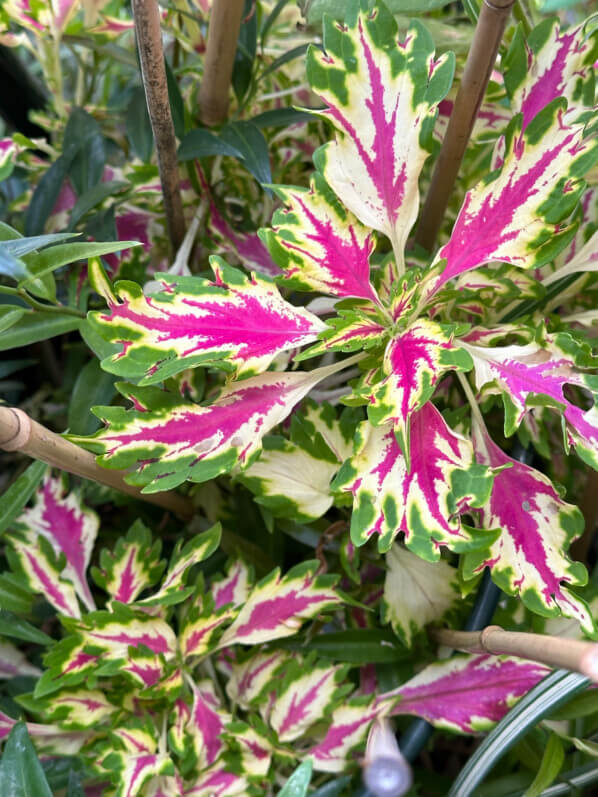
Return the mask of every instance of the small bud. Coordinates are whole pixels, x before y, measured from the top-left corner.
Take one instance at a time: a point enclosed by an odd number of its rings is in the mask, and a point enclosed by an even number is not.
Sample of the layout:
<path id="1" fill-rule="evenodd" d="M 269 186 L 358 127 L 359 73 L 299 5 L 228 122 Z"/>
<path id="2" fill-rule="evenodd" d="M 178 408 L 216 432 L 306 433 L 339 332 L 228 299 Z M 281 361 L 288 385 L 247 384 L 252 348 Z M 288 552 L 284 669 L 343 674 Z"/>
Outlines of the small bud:
<path id="1" fill-rule="evenodd" d="M 402 797 L 410 788 L 412 784 L 412 774 L 410 766 L 400 751 L 390 723 L 385 719 L 377 719 L 371 727 L 367 744 L 363 777 L 365 785 L 374 797 Z"/>

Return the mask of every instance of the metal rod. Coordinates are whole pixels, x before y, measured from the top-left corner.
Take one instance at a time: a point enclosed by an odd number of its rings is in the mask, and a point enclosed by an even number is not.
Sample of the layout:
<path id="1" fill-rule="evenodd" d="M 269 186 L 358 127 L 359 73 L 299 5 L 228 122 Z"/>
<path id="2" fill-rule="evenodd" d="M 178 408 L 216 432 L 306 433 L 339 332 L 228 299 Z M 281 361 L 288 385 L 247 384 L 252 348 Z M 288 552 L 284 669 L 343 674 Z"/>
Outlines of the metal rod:
<path id="1" fill-rule="evenodd" d="M 46 428 L 32 419 L 22 410 L 15 408 L 0 407 L 0 448 L 9 451 L 20 452 L 49 465 L 90 480 L 103 484 L 170 511 L 185 520 L 191 519 L 193 512 L 192 502 L 183 496 L 171 491 L 149 494 L 142 493 L 140 489 L 125 482 L 123 472 L 102 468 L 96 462 L 94 455 Z"/>
<path id="2" fill-rule="evenodd" d="M 162 186 L 167 227 L 173 255 L 177 252 L 184 238 L 185 226 L 180 189 L 180 182 L 176 150 L 176 138 L 170 109 L 161 33 L 159 8 L 156 0 L 132 0 L 132 6 L 143 81 L 148 110 L 156 146 L 159 173 Z"/>
<path id="3" fill-rule="evenodd" d="M 471 48 L 468 54 L 463 75 L 423 209 L 415 238 L 416 242 L 429 252 L 432 252 L 467 145 L 493 68 L 500 43 L 514 0 L 483 0 Z"/>

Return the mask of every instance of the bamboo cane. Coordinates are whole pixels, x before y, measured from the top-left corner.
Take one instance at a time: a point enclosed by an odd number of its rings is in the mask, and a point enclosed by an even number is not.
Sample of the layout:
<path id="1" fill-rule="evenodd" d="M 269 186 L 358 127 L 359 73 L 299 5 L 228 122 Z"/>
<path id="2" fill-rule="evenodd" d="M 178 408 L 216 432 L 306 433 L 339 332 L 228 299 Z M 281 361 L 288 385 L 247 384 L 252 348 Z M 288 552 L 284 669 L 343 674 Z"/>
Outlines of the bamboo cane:
<path id="1" fill-rule="evenodd" d="M 598 644 L 590 642 L 540 634 L 506 631 L 497 625 L 489 625 L 481 631 L 466 632 L 447 629 L 432 629 L 429 635 L 438 643 L 456 649 L 472 653 L 507 654 L 539 662 L 555 668 L 562 668 L 578 672 L 598 683 Z"/>
<path id="2" fill-rule="evenodd" d="M 200 117 L 205 124 L 210 126 L 218 124 L 226 120 L 228 114 L 229 92 L 244 4 L 244 0 L 214 0 L 210 17 L 203 77 L 199 94 Z"/>
<path id="3" fill-rule="evenodd" d="M 514 0 L 483 0 L 471 48 L 468 54 L 463 75 L 423 209 L 415 238 L 416 242 L 429 252 L 433 249 L 465 151 L 481 103 L 494 65 L 499 46 Z"/>
<path id="4" fill-rule="evenodd" d="M 122 471 L 109 470 L 99 466 L 92 454 L 49 430 L 29 417 L 24 411 L 16 408 L 0 407 L 0 448 L 6 451 L 19 452 L 46 463 L 51 466 L 114 488 L 146 502 L 154 504 L 170 511 L 187 521 L 193 514 L 193 507 L 188 498 L 171 491 L 152 494 L 142 493 L 140 489 L 125 482 Z"/>
<path id="5" fill-rule="evenodd" d="M 146 101 L 156 146 L 158 165 L 163 194 L 168 234 L 174 255 L 178 250 L 184 238 L 185 231 L 176 148 L 176 141 L 169 100 L 160 25 L 160 16 L 157 0 L 132 0 L 132 6 Z"/>

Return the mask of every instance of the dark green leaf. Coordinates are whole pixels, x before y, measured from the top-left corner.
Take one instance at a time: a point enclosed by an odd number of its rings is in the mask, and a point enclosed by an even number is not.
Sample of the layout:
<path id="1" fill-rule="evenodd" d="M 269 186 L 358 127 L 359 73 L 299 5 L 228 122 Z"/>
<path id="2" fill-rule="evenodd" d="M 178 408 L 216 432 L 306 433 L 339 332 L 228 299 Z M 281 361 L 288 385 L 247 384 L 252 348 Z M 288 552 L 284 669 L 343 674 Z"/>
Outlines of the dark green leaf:
<path id="1" fill-rule="evenodd" d="M 42 233 L 45 225 L 55 205 L 64 181 L 68 174 L 74 155 L 67 156 L 63 154 L 54 162 L 40 180 L 34 192 L 25 216 L 25 234 L 30 236 Z"/>
<path id="2" fill-rule="evenodd" d="M 75 107 L 70 116 L 64 133 L 65 151 L 74 152 L 68 173 L 70 180 L 78 196 L 82 196 L 101 181 L 106 160 L 106 144 L 98 122 L 88 113 L 81 108 Z"/>
<path id="3" fill-rule="evenodd" d="M 7 331 L 3 332 L 0 338 L 0 351 L 3 351 L 23 346 L 69 332 L 78 328 L 82 320 L 72 315 L 63 315 L 51 312 L 35 311 L 27 311 L 20 320 Z"/>
<path id="4" fill-rule="evenodd" d="M 165 57 L 165 64 L 169 101 L 175 134 L 181 141 L 184 136 L 185 132 L 185 116 L 183 99 L 179 88 L 177 80 L 167 59 Z"/>
<path id="5" fill-rule="evenodd" d="M 10 572 L 0 574 L 0 608 L 17 614 L 26 615 L 30 614 L 33 602 L 33 595 L 29 590 L 24 588 L 22 578 Z"/>
<path id="6" fill-rule="evenodd" d="M 44 463 L 35 461 L 12 483 L 2 496 L 0 502 L 0 533 L 3 533 L 11 522 L 19 515 L 40 482 L 45 472 L 47 467 Z"/>
<path id="7" fill-rule="evenodd" d="M 263 45 L 270 29 L 284 8 L 292 0 L 278 0 L 278 1 L 270 13 L 263 22 L 260 33 Z"/>
<path id="8" fill-rule="evenodd" d="M 78 773 L 71 769 L 69 773 L 66 797 L 85 797 L 85 792 L 81 783 L 80 777 Z"/>
<path id="9" fill-rule="evenodd" d="M 395 662 L 408 657 L 409 653 L 401 644 L 392 632 L 381 629 L 354 629 L 352 630 L 321 634 L 317 636 L 304 646 L 307 650 L 316 650 L 318 655 L 340 661 L 356 664 Z"/>
<path id="10" fill-rule="evenodd" d="M 313 765 L 312 759 L 308 758 L 296 768 L 283 787 L 278 793 L 278 797 L 305 797 L 311 780 Z"/>
<path id="11" fill-rule="evenodd" d="M 17 722 L 8 736 L 0 764 L 0 794 L 12 797 L 53 797 L 42 767 L 30 739 L 24 722 Z"/>
<path id="12" fill-rule="evenodd" d="M 245 166 L 260 184 L 268 184 L 272 182 L 268 149 L 266 140 L 257 125 L 252 122 L 231 122 L 221 130 L 221 138 L 240 152 Z"/>
<path id="13" fill-rule="evenodd" d="M 449 793 L 449 797 L 460 797 L 465 794 L 472 794 L 488 773 L 514 744 L 532 727 L 588 685 L 590 680 L 581 675 L 558 669 L 546 677 L 514 706 L 487 736 L 470 758 L 455 781 Z"/>
<path id="14" fill-rule="evenodd" d="M 55 641 L 39 629 L 8 611 L 4 610 L 0 610 L 0 636 L 5 636 L 22 640 L 45 646 L 53 643 Z M 4 793 L 0 789 L 0 794 Z"/>
<path id="15" fill-rule="evenodd" d="M 18 280 L 32 276 L 27 266 L 20 258 L 27 254 L 57 241 L 72 237 L 72 233 L 60 233 L 56 234 L 42 235 L 28 237 L 17 237 L 0 241 L 0 273 Z"/>
<path id="16" fill-rule="evenodd" d="M 113 181 L 101 182 L 96 185 L 79 197 L 71 212 L 71 216 L 69 222 L 69 228 L 73 229 L 81 218 L 90 210 L 100 204 L 105 199 L 116 194 L 129 185 L 127 182 L 114 180 Z"/>
<path id="17" fill-rule="evenodd" d="M 288 127 L 295 124 L 306 123 L 314 120 L 313 115 L 307 112 L 296 109 L 292 107 L 284 107 L 266 111 L 252 118 L 250 121 L 261 128 L 274 127 Z"/>
<path id="18" fill-rule="evenodd" d="M 238 101 L 242 101 L 251 83 L 252 72 L 257 46 L 257 15 L 253 0 L 245 0 L 243 16 L 239 34 L 231 82 Z"/>
<path id="19" fill-rule="evenodd" d="M 276 59 L 260 74 L 259 78 L 261 79 L 274 72 L 287 63 L 304 55 L 310 45 L 306 43 L 293 48 Z"/>
<path id="20" fill-rule="evenodd" d="M 185 136 L 180 145 L 178 152 L 178 161 L 186 161 L 216 155 L 221 155 L 230 156 L 242 159 L 243 155 L 237 148 L 211 132 L 204 128 L 198 128 L 191 131 Z"/>
<path id="21" fill-rule="evenodd" d="M 347 7 L 347 0 L 312 0 L 308 3 L 304 3 L 306 17 L 308 24 L 318 24 L 322 22 L 323 15 L 327 14 L 334 19 L 344 21 Z M 392 13 L 409 14 L 421 14 L 438 9 L 450 4 L 451 0 L 385 0 L 385 4 Z"/>
<path id="22" fill-rule="evenodd" d="M 134 153 L 144 162 L 150 161 L 154 146 L 154 140 L 143 87 L 139 87 L 134 90 L 128 106 L 126 118 L 126 125 L 127 135 Z"/>
<path id="23" fill-rule="evenodd" d="M 352 779 L 351 776 L 342 776 L 336 778 L 332 781 L 330 781 L 318 789 L 312 792 L 310 792 L 309 797 L 339 797 L 349 785 Z"/>
<path id="24" fill-rule="evenodd" d="M 102 370 L 98 360 L 94 359 L 85 365 L 79 374 L 74 386 L 68 410 L 68 425 L 70 433 L 85 435 L 92 434 L 101 424 L 97 417 L 91 413 L 90 407 L 100 405 L 109 405 L 117 392 L 114 386 L 117 377 Z"/>

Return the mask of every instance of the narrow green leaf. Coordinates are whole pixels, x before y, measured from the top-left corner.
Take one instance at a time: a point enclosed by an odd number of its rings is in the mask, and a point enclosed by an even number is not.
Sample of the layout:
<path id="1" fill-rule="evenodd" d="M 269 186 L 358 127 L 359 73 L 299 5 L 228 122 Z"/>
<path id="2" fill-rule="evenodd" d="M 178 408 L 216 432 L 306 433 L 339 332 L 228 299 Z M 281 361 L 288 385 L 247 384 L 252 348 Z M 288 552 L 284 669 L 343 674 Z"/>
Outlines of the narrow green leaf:
<path id="1" fill-rule="evenodd" d="M 290 0 L 278 0 L 278 1 L 270 13 L 265 19 L 261 27 L 260 34 L 262 41 L 262 47 L 264 43 L 269 31 L 281 12 Z"/>
<path id="2" fill-rule="evenodd" d="M 468 761 L 453 784 L 448 797 L 461 797 L 466 794 L 472 794 L 488 773 L 514 744 L 532 727 L 589 684 L 589 679 L 579 674 L 558 669 L 545 678 L 514 706 L 486 737 Z"/>
<path id="3" fill-rule="evenodd" d="M 598 711 L 598 690 L 591 690 L 586 693 L 579 694 L 556 711 L 550 714 L 550 721 L 573 720 L 588 716 Z"/>
<path id="4" fill-rule="evenodd" d="M 314 121 L 314 116 L 310 113 L 296 109 L 293 107 L 283 107 L 265 111 L 254 117 L 249 121 L 261 128 L 274 127 L 287 127 L 294 124 L 303 123 Z"/>
<path id="5" fill-rule="evenodd" d="M 243 155 L 237 148 L 208 130 L 203 128 L 198 128 L 190 131 L 183 139 L 178 150 L 178 161 L 186 161 L 216 155 L 221 155 L 230 156 L 242 159 Z"/>
<path id="6" fill-rule="evenodd" d="M 8 737 L 0 763 L 0 794 L 12 797 L 53 797 L 42 767 L 30 739 L 24 722 L 18 722 L 11 731 Z"/>
<path id="7" fill-rule="evenodd" d="M 54 162 L 40 180 L 34 192 L 25 216 L 25 232 L 28 237 L 41 233 L 55 205 L 63 183 L 68 173 L 73 155 L 68 157 L 63 154 Z"/>
<path id="8" fill-rule="evenodd" d="M 120 251 L 126 248 L 140 245 L 139 242 L 131 241 L 103 242 L 75 242 L 52 247 L 29 257 L 27 263 L 32 276 L 37 278 L 68 264 L 93 257 L 100 256 Z M 21 284 L 26 284 L 26 280 Z"/>
<path id="9" fill-rule="evenodd" d="M 51 644 L 55 641 L 46 634 L 29 623 L 10 612 L 5 610 L 0 610 L 0 636 L 4 636 L 30 642 L 41 645 L 47 645 Z M 1 789 L 0 794 L 4 794 Z"/>
<path id="10" fill-rule="evenodd" d="M 0 308 L 0 334 L 15 324 L 23 316 L 25 312 L 24 308 L 21 308 L 8 305 Z"/>
<path id="11" fill-rule="evenodd" d="M 105 199 L 118 193 L 130 184 L 124 181 L 112 180 L 113 181 L 101 182 L 91 188 L 79 197 L 71 212 L 71 216 L 69 222 L 69 229 L 73 229 L 81 218 L 90 210 L 97 206 Z"/>
<path id="12" fill-rule="evenodd" d="M 154 141 L 146 101 L 144 90 L 141 86 L 134 90 L 128 106 L 126 118 L 126 125 L 127 135 L 134 153 L 144 162 L 150 161 L 154 146 Z"/>
<path id="13" fill-rule="evenodd" d="M 19 514 L 37 487 L 43 476 L 47 467 L 45 463 L 34 461 L 10 486 L 3 494 L 0 501 L 0 534 L 3 533 L 8 526 Z"/>
<path id="14" fill-rule="evenodd" d="M 271 73 L 275 72 L 287 63 L 304 55 L 310 45 L 306 43 L 293 48 L 277 58 L 260 74 L 259 79 L 261 80 Z"/>
<path id="15" fill-rule="evenodd" d="M 258 32 L 257 19 L 253 0 L 246 0 L 237 45 L 231 82 L 238 101 L 241 102 L 245 96 L 251 84 L 253 67 L 257 48 L 257 36 Z"/>
<path id="16" fill-rule="evenodd" d="M 313 765 L 312 759 L 309 758 L 297 767 L 278 794 L 278 797 L 305 797 L 311 780 Z"/>
<path id="17" fill-rule="evenodd" d="M 71 315 L 63 315 L 51 312 L 35 311 L 27 311 L 20 320 L 7 331 L 3 332 L 0 341 L 0 352 L 23 346 L 69 332 L 78 328 L 83 320 Z"/>
<path id="18" fill-rule="evenodd" d="M 381 629 L 353 629 L 348 631 L 335 632 L 318 635 L 308 643 L 301 645 L 303 649 L 317 651 L 318 655 L 340 661 L 358 664 L 396 662 L 406 658 L 410 654 L 392 632 Z"/>
<path id="19" fill-rule="evenodd" d="M 185 116 L 183 99 L 180 91 L 176 77 L 167 59 L 165 58 L 165 66 L 167 81 L 167 87 L 173 124 L 177 138 L 182 139 L 185 133 Z"/>
<path id="20" fill-rule="evenodd" d="M 24 588 L 22 578 L 10 572 L 0 574 L 0 608 L 17 614 L 30 614 L 33 602 L 33 595 L 28 589 Z"/>
<path id="21" fill-rule="evenodd" d="M 349 785 L 352 779 L 351 776 L 341 776 L 325 784 L 315 791 L 311 792 L 310 793 L 309 797 L 338 797 L 345 792 L 345 790 Z"/>
<path id="22" fill-rule="evenodd" d="M 68 425 L 70 433 L 85 435 L 92 434 L 101 424 L 97 417 L 91 413 L 90 407 L 100 405 L 109 405 L 117 392 L 114 386 L 117 377 L 102 370 L 98 360 L 93 359 L 84 366 L 78 376 L 73 389 L 68 410 Z"/>
<path id="23" fill-rule="evenodd" d="M 551 734 L 545 749 L 540 766 L 532 783 L 526 791 L 523 797 L 540 797 L 544 789 L 548 787 L 553 783 L 560 771 L 564 762 L 565 756 L 563 745 L 559 737 L 555 734 Z"/>
<path id="24" fill-rule="evenodd" d="M 267 142 L 258 126 L 251 122 L 231 122 L 221 130 L 221 138 L 240 152 L 245 166 L 260 184 L 270 184 L 272 180 Z"/>

